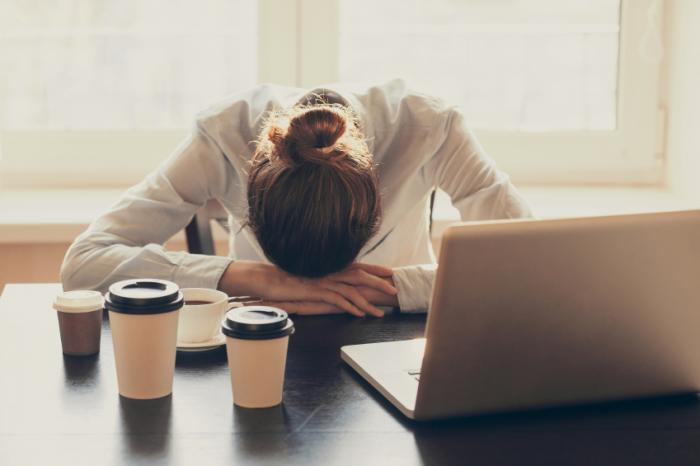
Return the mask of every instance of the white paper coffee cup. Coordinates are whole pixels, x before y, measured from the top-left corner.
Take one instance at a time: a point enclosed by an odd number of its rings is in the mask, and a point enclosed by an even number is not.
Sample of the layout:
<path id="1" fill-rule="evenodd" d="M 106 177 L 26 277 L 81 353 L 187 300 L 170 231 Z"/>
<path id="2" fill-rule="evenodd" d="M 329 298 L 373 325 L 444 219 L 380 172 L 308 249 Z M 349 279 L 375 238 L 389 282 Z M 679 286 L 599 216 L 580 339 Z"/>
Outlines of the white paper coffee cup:
<path id="1" fill-rule="evenodd" d="M 105 300 L 109 315 L 113 343 L 119 393 L 124 397 L 136 399 L 154 399 L 169 395 L 172 391 L 176 353 L 176 344 L 179 312 L 184 302 L 183 296 L 176 284 L 165 280 L 146 279 L 120 281 L 111 286 Z"/>
<path id="2" fill-rule="evenodd" d="M 245 306 L 228 311 L 222 325 L 222 331 L 226 337 L 227 354 L 232 386 L 233 402 L 238 406 L 246 408 L 263 408 L 275 406 L 282 402 L 287 350 L 289 337 L 294 331 L 294 323 L 283 310 L 265 306 Z"/>

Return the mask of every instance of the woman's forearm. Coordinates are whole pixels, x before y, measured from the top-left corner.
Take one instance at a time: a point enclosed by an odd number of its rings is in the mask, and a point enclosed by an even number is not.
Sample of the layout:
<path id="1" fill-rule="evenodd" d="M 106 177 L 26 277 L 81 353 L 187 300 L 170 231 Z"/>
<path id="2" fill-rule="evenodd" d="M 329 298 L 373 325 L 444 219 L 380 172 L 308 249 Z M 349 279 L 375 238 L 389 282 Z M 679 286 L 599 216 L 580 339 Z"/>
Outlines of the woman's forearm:
<path id="1" fill-rule="evenodd" d="M 273 277 L 269 276 L 270 274 L 266 272 L 270 265 L 259 262 L 240 260 L 236 260 L 229 264 L 229 265 L 222 275 L 217 288 L 231 296 L 251 296 L 255 297 L 262 296 L 260 293 L 261 286 L 272 286 Z"/>
<path id="2" fill-rule="evenodd" d="M 304 303 L 323 303 L 329 310 L 337 308 L 361 317 L 365 313 L 378 316 L 383 314 L 375 305 L 396 305 L 395 290 L 391 277 L 392 270 L 384 267 L 359 264 L 355 264 L 346 270 L 324 278 L 313 279 L 294 276 L 271 264 L 249 261 L 234 261 L 227 268 L 222 275 L 217 288 L 232 296 L 251 296 L 260 298 L 264 302 L 285 303 L 290 309 L 303 308 Z M 366 298 L 365 293 L 371 298 Z"/>

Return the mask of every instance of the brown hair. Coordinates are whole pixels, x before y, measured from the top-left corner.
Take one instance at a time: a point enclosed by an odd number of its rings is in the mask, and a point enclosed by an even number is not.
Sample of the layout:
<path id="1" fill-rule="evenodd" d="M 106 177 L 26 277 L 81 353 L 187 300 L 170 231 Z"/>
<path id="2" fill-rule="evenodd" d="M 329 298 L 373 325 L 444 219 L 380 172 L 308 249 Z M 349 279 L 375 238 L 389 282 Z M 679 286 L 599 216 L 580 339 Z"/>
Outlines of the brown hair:
<path id="1" fill-rule="evenodd" d="M 380 216 L 380 201 L 375 167 L 367 145 L 357 126 L 357 120 L 350 109 L 339 105 L 323 105 L 297 106 L 285 111 L 273 112 L 268 118 L 258 140 L 248 181 L 248 223 L 268 259 L 287 272 L 300 276 L 319 277 L 344 269 L 353 262 L 360 250 L 377 230 Z"/>

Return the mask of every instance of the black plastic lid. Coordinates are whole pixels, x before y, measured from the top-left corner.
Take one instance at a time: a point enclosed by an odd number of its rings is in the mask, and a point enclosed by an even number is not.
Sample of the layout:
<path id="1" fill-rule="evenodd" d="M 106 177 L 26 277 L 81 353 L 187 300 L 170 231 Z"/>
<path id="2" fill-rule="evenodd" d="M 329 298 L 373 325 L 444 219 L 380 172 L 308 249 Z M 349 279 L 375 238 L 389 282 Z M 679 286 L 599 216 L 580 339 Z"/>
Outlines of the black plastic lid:
<path id="1" fill-rule="evenodd" d="M 243 339 L 251 339 L 256 340 L 280 338 L 294 333 L 294 325 L 292 320 L 288 318 L 288 314 L 284 311 L 275 307 L 263 306 L 245 306 L 231 310 L 227 313 L 222 325 L 222 332 L 226 335 L 234 338 Z"/>
<path id="2" fill-rule="evenodd" d="M 155 314 L 168 312 L 180 309 L 184 303 L 184 298 L 177 284 L 169 281 L 156 279 L 132 279 L 118 282 L 111 285 L 105 297 L 105 304 L 107 309 L 116 312 L 131 314 Z"/>

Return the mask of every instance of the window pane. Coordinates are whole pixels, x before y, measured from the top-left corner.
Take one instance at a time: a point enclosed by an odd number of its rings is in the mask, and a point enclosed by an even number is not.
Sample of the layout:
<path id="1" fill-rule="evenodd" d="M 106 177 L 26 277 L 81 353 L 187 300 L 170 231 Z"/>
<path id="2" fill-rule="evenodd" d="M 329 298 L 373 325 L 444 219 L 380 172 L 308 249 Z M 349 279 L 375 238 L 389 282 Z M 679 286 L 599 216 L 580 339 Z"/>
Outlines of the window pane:
<path id="1" fill-rule="evenodd" d="M 164 129 L 189 127 L 195 113 L 223 95 L 255 84 L 257 72 L 256 56 L 257 4 L 251 0 L 51 0 L 2 0 L 0 7 L 0 129 Z"/>
<path id="2" fill-rule="evenodd" d="M 474 127 L 513 130 L 555 130 L 614 129 L 616 125 L 616 97 L 620 0 L 382 0 L 340 0 L 340 80 L 360 81 L 369 78 L 378 81 L 401 77 L 406 79 L 412 88 L 438 96 L 459 105 Z"/>

